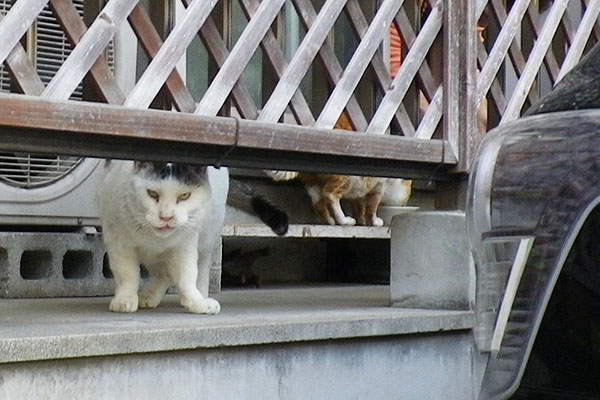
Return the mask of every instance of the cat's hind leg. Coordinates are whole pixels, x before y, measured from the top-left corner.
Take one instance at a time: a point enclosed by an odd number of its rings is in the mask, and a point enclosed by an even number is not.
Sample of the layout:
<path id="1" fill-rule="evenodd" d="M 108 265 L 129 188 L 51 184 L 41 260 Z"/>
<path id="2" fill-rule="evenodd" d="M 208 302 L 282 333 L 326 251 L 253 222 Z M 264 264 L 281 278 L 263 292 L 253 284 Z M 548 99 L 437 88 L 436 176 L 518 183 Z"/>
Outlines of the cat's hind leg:
<path id="1" fill-rule="evenodd" d="M 382 190 L 375 190 L 366 195 L 365 221 L 367 225 L 376 226 L 383 226 L 384 222 L 382 218 L 378 217 L 377 214 L 378 208 L 381 200 L 382 194 Z"/>
<path id="2" fill-rule="evenodd" d="M 114 277 L 115 287 L 115 295 L 111 301 L 109 307 L 110 311 L 117 312 L 135 312 L 138 308 L 138 293 L 140 274 L 140 264 L 136 257 L 129 253 L 109 248 L 108 252 L 110 268 Z"/>
<path id="3" fill-rule="evenodd" d="M 202 255 L 199 260 L 198 250 L 196 246 L 188 246 L 186 248 L 174 253 L 167 265 L 171 278 L 176 285 L 179 291 L 180 301 L 183 307 L 188 311 L 192 313 L 203 314 L 216 314 L 220 312 L 220 305 L 217 300 L 203 296 L 197 287 L 198 269 L 209 269 L 211 261 L 210 255 Z"/>
<path id="4" fill-rule="evenodd" d="M 366 208 L 366 202 L 361 198 L 349 201 L 352 209 L 352 215 L 356 220 L 357 225 L 367 225 L 365 216 Z"/>

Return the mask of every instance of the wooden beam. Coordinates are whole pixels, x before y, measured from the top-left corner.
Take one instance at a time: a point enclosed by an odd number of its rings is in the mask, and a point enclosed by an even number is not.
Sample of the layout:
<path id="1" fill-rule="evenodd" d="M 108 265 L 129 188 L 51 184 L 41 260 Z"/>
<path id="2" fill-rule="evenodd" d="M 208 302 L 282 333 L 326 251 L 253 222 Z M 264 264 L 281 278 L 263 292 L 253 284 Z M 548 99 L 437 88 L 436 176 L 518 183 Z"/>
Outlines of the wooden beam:
<path id="1" fill-rule="evenodd" d="M 438 140 L 419 140 L 395 136 L 362 134 L 353 132 L 310 128 L 292 125 L 267 123 L 224 117 L 207 117 L 191 114 L 159 110 L 141 110 L 96 103 L 48 100 L 24 95 L 0 94 L 0 109 L 7 110 L 0 124 L 0 146 L 3 150 L 63 154 L 98 157 L 126 158 L 229 165 L 239 167 L 301 170 L 382 176 L 429 177 L 443 160 L 444 168 L 457 162 L 448 146 Z"/>

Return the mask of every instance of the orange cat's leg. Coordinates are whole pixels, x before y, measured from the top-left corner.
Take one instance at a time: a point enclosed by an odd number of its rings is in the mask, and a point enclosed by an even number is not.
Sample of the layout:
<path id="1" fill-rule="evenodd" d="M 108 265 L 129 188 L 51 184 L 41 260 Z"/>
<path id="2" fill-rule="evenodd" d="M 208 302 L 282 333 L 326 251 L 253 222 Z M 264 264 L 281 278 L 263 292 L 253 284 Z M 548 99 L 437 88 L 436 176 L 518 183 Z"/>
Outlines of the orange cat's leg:
<path id="1" fill-rule="evenodd" d="M 328 200 L 323 197 L 321 192 L 321 188 L 317 186 L 308 186 L 307 189 L 309 196 L 310 196 L 314 211 L 318 218 L 320 220 L 331 225 L 335 225 L 335 219 L 330 215 L 328 204 Z"/>
<path id="2" fill-rule="evenodd" d="M 329 209 L 334 218 L 336 223 L 340 225 L 344 225 L 351 226 L 356 224 L 356 220 L 350 216 L 346 216 L 341 207 L 340 202 L 340 198 L 334 195 L 324 196 L 324 198 L 329 198 Z"/>
<path id="3" fill-rule="evenodd" d="M 358 225 L 366 225 L 366 220 L 365 216 L 366 210 L 366 204 L 364 200 L 365 199 L 356 199 L 351 201 L 352 212 L 352 216 L 355 218 Z"/>
<path id="4" fill-rule="evenodd" d="M 327 201 L 330 214 L 338 225 L 347 225 L 351 226 L 356 224 L 356 220 L 350 216 L 346 216 L 340 204 L 340 200 L 349 189 L 351 184 L 347 177 L 341 176 L 336 176 L 331 179 L 323 186 L 322 195 L 323 200 Z"/>
<path id="5" fill-rule="evenodd" d="M 331 216 L 329 208 L 329 203 L 327 199 L 323 198 L 312 206 L 319 219 L 331 225 L 336 225 L 336 220 Z"/>
<path id="6" fill-rule="evenodd" d="M 377 190 L 371 192 L 366 196 L 366 200 L 365 217 L 367 225 L 378 226 L 383 226 L 384 222 L 381 218 L 377 216 L 377 212 L 378 208 L 382 195 L 382 191 Z"/>

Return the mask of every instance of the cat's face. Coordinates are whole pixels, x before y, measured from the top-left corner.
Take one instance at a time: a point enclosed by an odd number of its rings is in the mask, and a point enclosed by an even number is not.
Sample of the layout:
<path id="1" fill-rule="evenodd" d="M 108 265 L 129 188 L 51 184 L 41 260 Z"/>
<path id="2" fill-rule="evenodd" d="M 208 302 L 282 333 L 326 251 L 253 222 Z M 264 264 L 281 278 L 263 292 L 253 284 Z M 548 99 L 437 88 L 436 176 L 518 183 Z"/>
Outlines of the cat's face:
<path id="1" fill-rule="evenodd" d="M 140 224 L 151 227 L 158 236 L 168 236 L 178 230 L 195 227 L 194 220 L 207 204 L 211 196 L 206 167 L 186 165 L 171 163 L 135 162 L 134 184 L 136 196 L 143 209 L 143 215 L 138 215 L 136 219 Z"/>

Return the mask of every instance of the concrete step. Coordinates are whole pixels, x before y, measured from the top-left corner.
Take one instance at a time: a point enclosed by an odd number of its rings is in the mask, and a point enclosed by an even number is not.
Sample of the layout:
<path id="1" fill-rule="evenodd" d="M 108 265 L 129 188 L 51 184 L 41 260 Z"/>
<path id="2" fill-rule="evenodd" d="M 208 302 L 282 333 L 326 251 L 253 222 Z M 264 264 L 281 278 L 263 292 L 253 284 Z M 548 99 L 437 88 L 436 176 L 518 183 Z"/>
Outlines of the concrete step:
<path id="1" fill-rule="evenodd" d="M 389 286 L 349 286 L 344 287 L 263 289 L 255 290 L 228 290 L 214 296 L 221 302 L 222 312 L 215 316 L 193 315 L 185 312 L 175 295 L 168 295 L 157 309 L 128 314 L 111 313 L 107 308 L 111 297 L 39 299 L 0 299 L 0 314 L 2 318 L 0 329 L 0 363 L 178 350 L 227 346 L 233 346 L 407 334 L 470 329 L 473 324 L 473 313 L 466 311 L 422 310 L 390 307 Z"/>
<path id="2" fill-rule="evenodd" d="M 472 383 L 472 338 L 473 314 L 467 311 L 421 310 L 390 307 L 390 290 L 388 286 L 348 286 L 344 287 L 295 288 L 224 291 L 216 296 L 222 303 L 222 313 L 216 316 L 199 316 L 185 313 L 174 296 L 168 296 L 159 308 L 130 314 L 116 314 L 108 311 L 109 298 L 27 299 L 0 299 L 0 398 L 21 399 L 188 399 L 195 398 L 236 400 L 315 399 L 461 399 L 475 398 Z"/>

